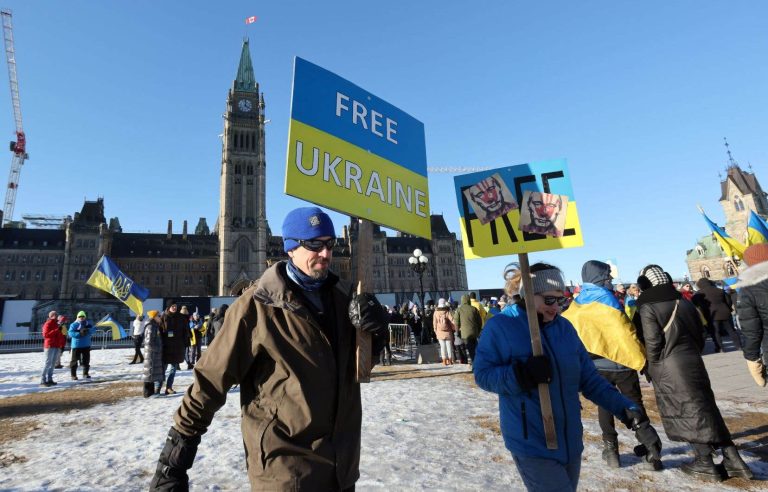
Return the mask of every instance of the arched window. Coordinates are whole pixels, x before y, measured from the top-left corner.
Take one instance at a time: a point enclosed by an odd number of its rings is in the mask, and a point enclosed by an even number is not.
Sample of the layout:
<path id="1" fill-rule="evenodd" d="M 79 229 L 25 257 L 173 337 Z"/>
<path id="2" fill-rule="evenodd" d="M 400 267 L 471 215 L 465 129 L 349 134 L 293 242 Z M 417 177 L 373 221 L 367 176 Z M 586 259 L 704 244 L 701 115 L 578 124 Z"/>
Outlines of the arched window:
<path id="1" fill-rule="evenodd" d="M 710 270 L 708 267 L 704 266 L 702 266 L 701 270 L 702 278 L 709 278 L 711 277 Z"/>
<path id="2" fill-rule="evenodd" d="M 743 202 L 739 196 L 735 194 L 734 199 L 734 206 L 736 211 L 741 211 L 745 210 L 745 208 Z"/>
<path id="3" fill-rule="evenodd" d="M 724 269 L 726 272 L 728 276 L 735 276 L 736 272 L 731 262 L 726 262 L 724 265 Z"/>
<path id="4" fill-rule="evenodd" d="M 247 241 L 242 241 L 238 246 L 238 263 L 247 263 L 249 260 L 249 246 Z"/>
<path id="5" fill-rule="evenodd" d="M 698 255 L 703 256 L 705 252 L 705 250 L 703 246 L 699 245 L 696 246 L 696 253 L 697 251 Z"/>

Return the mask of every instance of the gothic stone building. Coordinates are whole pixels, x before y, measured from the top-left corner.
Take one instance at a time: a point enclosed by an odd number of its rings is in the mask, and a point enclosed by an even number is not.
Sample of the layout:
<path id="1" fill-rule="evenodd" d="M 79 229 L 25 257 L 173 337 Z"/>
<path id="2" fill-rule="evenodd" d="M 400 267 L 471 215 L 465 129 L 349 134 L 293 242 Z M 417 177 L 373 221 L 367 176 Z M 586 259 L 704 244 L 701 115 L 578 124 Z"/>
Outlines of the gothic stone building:
<path id="1" fill-rule="evenodd" d="M 744 171 L 736 162 L 731 159 L 725 179 L 721 183 L 721 195 L 719 201 L 726 219 L 725 230 L 729 236 L 743 243 L 746 241 L 747 225 L 751 209 L 764 218 L 768 217 L 768 195 L 763 191 L 755 174 L 751 172 Z M 734 262 L 726 256 L 716 239 L 710 234 L 699 239 L 695 247 L 687 252 L 686 260 L 690 275 L 690 279 L 694 282 L 702 277 L 719 280 L 737 275 L 737 269 L 742 267 L 738 261 Z"/>
<path id="2" fill-rule="evenodd" d="M 200 218 L 194 231 L 188 231 L 186 220 L 179 234 L 169 219 L 166 233 L 124 233 L 116 217 L 106 221 L 103 198 L 85 202 L 81 211 L 57 229 L 0 228 L 0 297 L 8 299 L 66 300 L 107 300 L 107 295 L 85 284 L 102 255 L 109 255 L 127 276 L 150 290 L 151 297 L 237 295 L 271 264 L 287 257 L 282 250 L 282 238 L 271 234 L 266 218 L 265 102 L 255 78 L 247 39 L 243 44 L 237 74 L 226 98 L 220 181 L 220 212 L 213 230 L 209 229 L 205 218 Z M 461 244 L 447 228 L 442 216 L 432 217 L 432 241 L 408 236 L 389 237 L 376 228 L 374 243 L 376 262 L 374 274 L 375 292 L 396 292 L 405 298 L 419 290 L 417 277 L 408 269 L 408 258 L 415 248 L 421 248 L 430 258 L 430 267 L 424 277 L 424 288 L 433 297 L 468 288 Z M 351 278 L 353 274 L 350 257 L 356 230 L 345 226 L 334 252 L 332 269 L 343 277 Z"/>

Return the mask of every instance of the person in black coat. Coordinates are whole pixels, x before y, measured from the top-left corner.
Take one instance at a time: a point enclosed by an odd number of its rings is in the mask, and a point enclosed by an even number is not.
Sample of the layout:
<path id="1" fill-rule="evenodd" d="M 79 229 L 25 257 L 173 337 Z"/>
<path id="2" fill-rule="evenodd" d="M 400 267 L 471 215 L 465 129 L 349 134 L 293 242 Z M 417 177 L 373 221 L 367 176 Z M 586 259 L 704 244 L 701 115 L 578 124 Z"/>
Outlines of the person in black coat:
<path id="1" fill-rule="evenodd" d="M 768 365 L 768 243 L 759 243 L 751 246 L 745 250 L 743 258 L 749 267 L 739 275 L 739 281 L 734 287 L 740 289 L 737 305 L 737 314 L 744 338 L 743 354 L 750 372 L 756 383 L 765 388 L 768 377 L 765 370 Z"/>
<path id="2" fill-rule="evenodd" d="M 712 448 L 721 448 L 723 453 L 723 465 L 729 476 L 752 478 L 752 472 L 740 456 L 717 406 L 708 375 L 700 354 L 704 346 L 704 332 L 699 316 L 694 305 L 688 301 L 675 289 L 670 276 L 659 265 L 647 265 L 636 282 L 643 291 L 637 301 L 637 310 L 633 320 L 645 344 L 648 364 L 647 371 L 652 380 L 658 408 L 666 434 L 671 440 L 687 442 L 692 445 L 695 457 L 693 461 L 682 465 L 682 471 L 701 478 L 718 481 L 723 479 L 713 461 Z"/>
<path id="3" fill-rule="evenodd" d="M 168 308 L 162 315 L 160 326 L 161 326 L 162 348 L 162 359 L 165 369 L 168 374 L 166 381 L 166 386 L 165 395 L 177 393 L 173 388 L 176 371 L 181 369 L 179 365 L 184 360 L 187 348 L 190 344 L 191 335 L 188 325 L 187 316 L 180 313 L 176 304 L 171 304 Z"/>
<path id="4" fill-rule="evenodd" d="M 740 336 L 733 324 L 732 311 L 732 303 L 730 297 L 707 278 L 701 278 L 696 283 L 700 293 L 704 298 L 705 301 L 700 304 L 711 328 L 710 333 L 714 338 L 716 346 L 723 347 L 720 331 L 724 328 L 738 350 L 742 349 Z"/>

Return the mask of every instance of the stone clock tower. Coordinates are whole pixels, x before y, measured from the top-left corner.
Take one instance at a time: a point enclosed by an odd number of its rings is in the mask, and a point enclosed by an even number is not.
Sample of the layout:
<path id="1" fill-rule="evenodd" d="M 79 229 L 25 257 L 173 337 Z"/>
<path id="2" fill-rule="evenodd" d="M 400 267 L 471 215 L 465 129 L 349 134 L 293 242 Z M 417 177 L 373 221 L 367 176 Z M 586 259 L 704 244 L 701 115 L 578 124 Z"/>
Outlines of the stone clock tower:
<path id="1" fill-rule="evenodd" d="M 220 210 L 218 220 L 219 254 L 218 295 L 236 295 L 262 274 L 267 266 L 266 250 L 267 236 L 267 226 L 265 208 L 265 171 L 264 112 L 265 106 L 263 96 L 255 79 L 247 38 L 243 44 L 237 75 L 228 93 L 224 123 L 220 185 Z"/>

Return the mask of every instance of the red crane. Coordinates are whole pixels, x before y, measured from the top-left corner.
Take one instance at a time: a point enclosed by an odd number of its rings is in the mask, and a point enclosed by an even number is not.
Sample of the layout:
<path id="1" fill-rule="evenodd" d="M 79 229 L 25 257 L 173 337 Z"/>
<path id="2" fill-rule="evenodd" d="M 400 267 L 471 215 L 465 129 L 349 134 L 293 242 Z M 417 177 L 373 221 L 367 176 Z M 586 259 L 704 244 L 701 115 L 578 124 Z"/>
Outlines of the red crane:
<path id="1" fill-rule="evenodd" d="M 23 128 L 17 75 L 12 22 L 12 14 L 10 10 L 0 10 L 0 15 L 2 16 L 3 36 L 9 77 L 11 96 L 16 128 L 16 140 L 10 142 L 10 149 L 13 154 L 4 207 L 3 226 L 13 219 L 16 195 L 18 187 L 21 168 L 25 161 L 29 156 L 26 151 L 26 138 Z"/>

